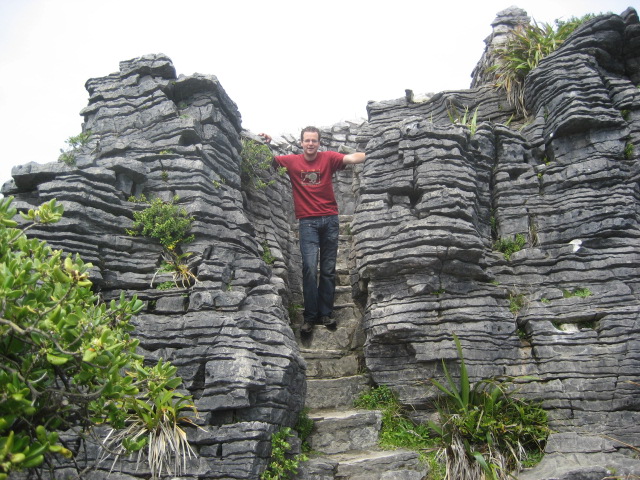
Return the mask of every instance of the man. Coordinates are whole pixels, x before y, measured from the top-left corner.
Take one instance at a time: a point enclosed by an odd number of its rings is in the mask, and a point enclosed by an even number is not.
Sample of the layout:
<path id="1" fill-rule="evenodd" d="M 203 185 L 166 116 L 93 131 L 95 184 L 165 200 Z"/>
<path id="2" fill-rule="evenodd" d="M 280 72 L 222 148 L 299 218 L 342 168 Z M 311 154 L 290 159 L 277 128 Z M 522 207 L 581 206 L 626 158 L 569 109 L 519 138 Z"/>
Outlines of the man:
<path id="1" fill-rule="evenodd" d="M 320 131 L 315 127 L 307 127 L 302 130 L 300 140 L 303 154 L 276 156 L 274 162 L 287 170 L 292 186 L 295 214 L 299 222 L 299 239 L 302 258 L 303 278 L 304 321 L 301 331 L 305 335 L 311 332 L 315 323 L 320 323 L 331 329 L 336 327 L 333 311 L 335 288 L 335 277 L 339 229 L 338 209 L 331 178 L 336 171 L 344 169 L 346 165 L 365 162 L 365 153 L 359 152 L 344 154 L 332 151 L 319 151 L 320 143 Z M 268 145 L 272 138 L 266 134 L 260 134 Z M 320 273 L 318 277 L 318 262 L 320 266 Z"/>

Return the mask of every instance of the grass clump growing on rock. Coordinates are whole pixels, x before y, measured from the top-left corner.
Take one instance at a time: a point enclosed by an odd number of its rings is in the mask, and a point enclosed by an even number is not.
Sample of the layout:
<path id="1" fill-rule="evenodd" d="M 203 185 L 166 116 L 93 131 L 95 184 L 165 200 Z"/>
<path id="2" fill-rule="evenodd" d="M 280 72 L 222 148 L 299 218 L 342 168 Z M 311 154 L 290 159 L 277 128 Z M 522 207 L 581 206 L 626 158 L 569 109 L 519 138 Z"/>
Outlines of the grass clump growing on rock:
<path id="1" fill-rule="evenodd" d="M 506 260 L 510 260 L 512 254 L 519 251 L 524 247 L 526 243 L 526 237 L 522 234 L 516 234 L 513 239 L 507 238 L 502 238 L 495 242 L 494 249 L 499 251 L 503 253 Z"/>
<path id="2" fill-rule="evenodd" d="M 518 391 L 512 387 L 516 378 L 506 377 L 483 379 L 471 385 L 458 337 L 453 335 L 460 361 L 459 383 L 455 382 L 443 360 L 446 385 L 432 378 L 432 383 L 445 394 L 438 406 L 441 423 L 429 422 L 429 426 L 443 444 L 441 451 L 446 460 L 446 480 L 475 480 L 479 478 L 502 480 L 513 478 L 511 474 L 520 470 L 524 462 L 528 465 L 540 458 L 550 431 L 547 421 L 547 415 L 539 403 L 524 400 L 514 396 Z M 526 376 L 519 380 L 527 380 Z"/>
<path id="3" fill-rule="evenodd" d="M 435 479 L 440 477 L 433 473 L 443 470 L 436 457 L 437 440 L 430 436 L 428 427 L 423 424 L 417 424 L 410 419 L 396 396 L 388 386 L 382 385 L 361 394 L 354 402 L 354 407 L 382 411 L 382 426 L 379 436 L 379 443 L 381 447 L 386 449 L 405 448 L 419 452 L 423 461 L 427 462 L 430 466 L 431 478 Z"/>
<path id="4" fill-rule="evenodd" d="M 596 16 L 593 14 L 588 14 L 579 18 L 573 17 L 566 21 L 555 20 L 555 25 L 546 23 L 521 25 L 514 29 L 505 44 L 500 48 L 496 49 L 497 59 L 496 65 L 492 68 L 496 76 L 495 87 L 504 89 L 508 100 L 518 113 L 524 116 L 528 114 L 524 99 L 524 80 L 530 71 L 537 67 L 540 61 L 558 48 L 579 25 Z"/>
<path id="5" fill-rule="evenodd" d="M 271 167 L 273 162 L 273 154 L 267 145 L 261 143 L 251 139 L 242 138 L 241 163 L 241 169 L 242 177 L 254 186 L 257 190 L 262 190 L 275 183 L 275 179 L 271 179 L 265 182 L 262 178 Z M 287 172 L 285 168 L 281 167 L 277 169 L 279 175 L 283 175 Z"/>
<path id="6" fill-rule="evenodd" d="M 79 134 L 75 136 L 69 137 L 65 142 L 69 148 L 64 149 L 60 149 L 61 154 L 58 158 L 58 162 L 64 163 L 69 166 L 74 166 L 76 162 L 76 155 L 79 150 L 89 142 L 91 135 L 91 131 L 86 131 Z"/>

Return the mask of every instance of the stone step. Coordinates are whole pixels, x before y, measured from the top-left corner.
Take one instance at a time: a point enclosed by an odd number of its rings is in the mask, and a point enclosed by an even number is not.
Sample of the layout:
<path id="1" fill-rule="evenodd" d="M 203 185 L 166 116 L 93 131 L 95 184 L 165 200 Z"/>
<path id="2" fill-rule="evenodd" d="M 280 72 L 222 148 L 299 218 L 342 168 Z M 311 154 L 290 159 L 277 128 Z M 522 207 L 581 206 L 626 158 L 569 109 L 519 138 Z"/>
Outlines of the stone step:
<path id="1" fill-rule="evenodd" d="M 345 453 L 332 455 L 312 456 L 308 461 L 301 464 L 296 478 L 302 480 L 420 480 L 426 477 L 428 470 L 428 466 L 420 462 L 418 453 L 402 449 L 385 451 L 377 450 L 371 450 Z"/>
<path id="2" fill-rule="evenodd" d="M 364 344 L 364 334 L 362 330 L 360 322 L 355 315 L 356 307 L 352 305 L 348 310 L 342 309 L 334 309 L 334 317 L 337 323 L 337 327 L 331 330 L 322 325 L 314 325 L 311 333 L 306 335 L 301 335 L 298 328 L 296 333 L 299 345 L 306 349 L 325 350 L 336 350 L 351 351 L 361 348 Z"/>
<path id="3" fill-rule="evenodd" d="M 346 377 L 323 379 L 307 379 L 307 390 L 305 400 L 305 407 L 312 409 L 335 409 L 342 408 L 351 409 L 355 400 L 359 397 L 359 395 L 369 389 L 369 380 L 367 375 L 355 375 Z"/>
<path id="4" fill-rule="evenodd" d="M 335 291 L 335 303 L 345 305 L 352 303 L 352 290 L 350 284 L 343 285 L 342 283 L 339 284 L 337 283 Z"/>
<path id="5" fill-rule="evenodd" d="M 302 348 L 301 353 L 307 365 L 306 372 L 307 379 L 318 378 L 336 378 L 357 375 L 362 368 L 363 361 L 361 352 L 337 350 L 326 350 L 306 349 Z"/>
<path id="6" fill-rule="evenodd" d="M 339 409 L 341 410 L 311 410 L 307 416 L 315 423 L 312 433 L 307 440 L 312 450 L 324 454 L 331 454 L 342 453 L 354 450 L 365 450 L 375 447 L 378 442 L 378 436 L 382 420 L 382 411 L 371 410 Z"/>

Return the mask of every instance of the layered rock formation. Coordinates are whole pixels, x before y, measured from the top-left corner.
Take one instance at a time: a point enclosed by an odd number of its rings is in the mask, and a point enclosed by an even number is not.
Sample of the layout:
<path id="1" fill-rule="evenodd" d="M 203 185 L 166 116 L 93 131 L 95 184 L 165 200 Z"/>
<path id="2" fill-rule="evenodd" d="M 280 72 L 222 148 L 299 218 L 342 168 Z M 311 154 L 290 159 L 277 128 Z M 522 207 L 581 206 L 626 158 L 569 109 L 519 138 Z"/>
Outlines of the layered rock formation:
<path id="1" fill-rule="evenodd" d="M 523 385 L 524 393 L 544 401 L 555 429 L 575 437 L 598 435 L 608 438 L 604 450 L 640 444 L 638 421 L 640 362 L 638 333 L 640 326 L 638 277 L 640 238 L 638 226 L 639 174 L 637 139 L 640 109 L 640 92 L 636 86 L 638 49 L 638 17 L 632 9 L 623 14 L 599 17 L 582 26 L 555 53 L 544 59 L 526 79 L 526 100 L 533 119 L 519 131 L 497 123 L 511 112 L 496 116 L 496 105 L 482 84 L 467 92 L 447 92 L 420 104 L 405 99 L 369 105 L 367 159 L 360 179 L 359 200 L 352 227 L 357 257 L 354 285 L 365 300 L 366 363 L 376 383 L 392 385 L 404 402 L 427 409 L 437 393 L 425 381 L 441 374 L 441 358 L 457 362 L 451 333 L 458 333 L 474 380 L 497 375 L 534 375 L 538 380 Z M 452 127 L 442 111 L 464 95 L 469 111 L 478 111 L 478 128 Z M 523 249 L 507 258 L 493 247 L 499 239 L 513 239 L 519 234 L 527 240 Z M 588 439 L 552 443 L 556 453 L 574 454 Z M 488 78 L 482 60 L 476 78 Z M 514 11 L 515 21 L 527 14 Z M 548 478 L 537 472 L 531 478 Z"/>
<path id="2" fill-rule="evenodd" d="M 241 189 L 240 152 L 240 113 L 214 76 L 177 77 L 171 61 L 163 55 L 152 55 L 121 63 L 119 73 L 87 81 L 89 104 L 83 111 L 85 131 L 91 131 L 91 141 L 77 153 L 75 167 L 57 163 L 42 165 L 30 164 L 14 169 L 12 182 L 5 185 L 2 193 L 16 196 L 15 206 L 27 209 L 55 197 L 66 207 L 61 223 L 32 233 L 58 248 L 78 253 L 95 266 L 91 277 L 105 302 L 124 291 L 130 296 L 136 294 L 148 304 L 144 312 L 135 319 L 136 333 L 146 356 L 164 358 L 178 367 L 185 386 L 196 400 L 202 429 L 189 432 L 199 459 L 191 466 L 191 473 L 202 478 L 256 478 L 264 468 L 269 455 L 271 434 L 281 425 L 294 426 L 305 399 L 305 366 L 289 324 L 287 309 L 289 297 L 284 265 L 291 261 L 293 242 L 287 211 L 263 211 L 257 207 L 267 203 L 290 204 L 286 189 L 271 189 L 264 193 Z M 192 253 L 188 265 L 200 281 L 191 288 L 155 289 L 158 284 L 172 279 L 166 274 L 155 275 L 162 262 L 162 247 L 146 238 L 128 236 L 125 229 L 133 227 L 132 213 L 146 206 L 129 197 L 143 195 L 171 200 L 175 195 L 194 219 L 195 240 L 183 248 Z M 272 269 L 262 258 L 265 241 L 276 259 Z M 145 472 L 125 463 L 121 468 L 125 473 L 145 476 Z M 86 462 L 90 465 L 96 453 L 91 448 Z"/>
<path id="3" fill-rule="evenodd" d="M 599 17 L 582 26 L 526 78 L 525 95 L 531 118 L 510 120 L 515 111 L 490 81 L 494 52 L 510 27 L 527 21 L 526 11 L 511 9 L 499 14 L 469 90 L 444 92 L 422 98 L 409 90 L 403 98 L 368 104 L 368 122 L 336 125 L 322 130 L 329 148 L 344 144 L 368 151 L 366 164 L 342 173 L 337 182 L 342 213 L 352 214 L 352 293 L 364 313 L 365 361 L 373 383 L 390 385 L 420 418 L 429 414 L 437 392 L 428 387 L 430 378 L 442 376 L 442 358 L 455 370 L 458 361 L 451 334 L 459 334 L 472 380 L 498 375 L 531 375 L 538 379 L 522 384 L 522 394 L 542 400 L 558 433 L 551 438 L 542 465 L 522 478 L 567 478 L 563 470 L 605 476 L 607 467 L 618 465 L 618 474 L 640 473 L 638 462 L 624 455 L 639 447 L 640 297 L 639 289 L 640 119 L 640 24 L 635 10 Z M 241 129 L 240 115 L 214 76 L 177 77 L 170 60 L 161 54 L 122 62 L 119 72 L 86 82 L 91 98 L 83 115 L 92 140 L 78 153 L 75 167 L 55 163 L 17 167 L 2 193 L 16 196 L 17 207 L 28 208 L 55 197 L 66 206 L 65 219 L 55 227 L 38 230 L 34 234 L 95 264 L 93 282 L 107 301 L 124 290 L 147 301 L 147 310 L 135 321 L 146 355 L 172 360 L 196 400 L 204 430 L 189 432 L 199 458 L 190 465 L 190 478 L 257 478 L 267 463 L 270 435 L 281 425 L 292 425 L 304 403 L 306 367 L 291 327 L 288 306 L 301 303 L 296 228 L 290 210 L 270 207 L 291 204 L 286 181 L 276 177 L 278 187 L 259 191 L 242 181 L 240 165 Z M 149 286 L 161 262 L 161 247 L 127 233 L 134 211 L 143 207 L 128 198 L 142 194 L 178 200 L 196 218 L 190 265 L 200 282 L 189 289 L 158 290 Z M 451 123 L 451 113 L 478 111 L 478 130 Z M 525 246 L 507 259 L 494 244 L 523 235 Z M 277 152 L 296 151 L 297 133 L 274 141 Z M 261 257 L 266 246 L 276 259 L 270 266 Z M 146 475 L 125 464 L 126 478 Z"/>

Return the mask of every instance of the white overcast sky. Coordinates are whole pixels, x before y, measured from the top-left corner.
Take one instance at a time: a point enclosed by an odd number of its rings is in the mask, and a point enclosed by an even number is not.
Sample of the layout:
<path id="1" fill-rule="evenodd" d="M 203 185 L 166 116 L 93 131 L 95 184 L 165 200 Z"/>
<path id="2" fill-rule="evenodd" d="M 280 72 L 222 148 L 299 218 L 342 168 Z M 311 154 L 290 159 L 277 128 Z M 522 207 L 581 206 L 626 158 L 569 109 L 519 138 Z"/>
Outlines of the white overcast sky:
<path id="1" fill-rule="evenodd" d="M 497 13 L 512 5 L 522 8 L 538 23 L 590 13 L 612 12 L 619 14 L 633 4 L 628 0 L 460 0 L 452 2 L 421 0 L 261 0 L 101 0 L 0 0 L 0 184 L 9 179 L 12 166 L 34 161 L 40 163 L 56 162 L 66 139 L 81 132 L 82 117 L 78 114 L 87 104 L 86 80 L 119 71 L 119 62 L 151 53 L 164 53 L 171 58 L 178 74 L 214 74 L 241 112 L 244 127 L 256 133 L 264 131 L 274 135 L 297 132 L 306 125 L 328 126 L 343 120 L 366 118 L 366 102 L 400 98 L 407 88 L 420 93 L 469 88 L 471 72 L 484 51 L 484 40 L 491 32 L 491 24 Z"/>

